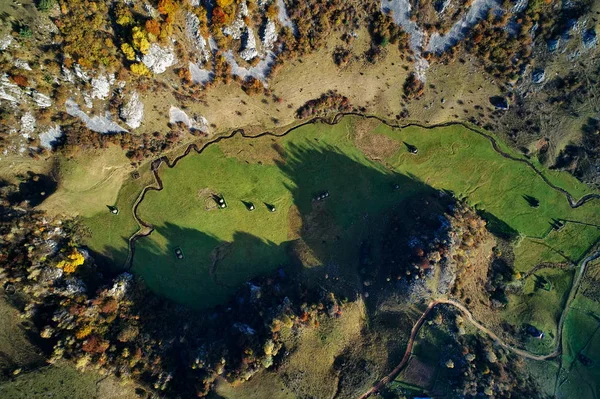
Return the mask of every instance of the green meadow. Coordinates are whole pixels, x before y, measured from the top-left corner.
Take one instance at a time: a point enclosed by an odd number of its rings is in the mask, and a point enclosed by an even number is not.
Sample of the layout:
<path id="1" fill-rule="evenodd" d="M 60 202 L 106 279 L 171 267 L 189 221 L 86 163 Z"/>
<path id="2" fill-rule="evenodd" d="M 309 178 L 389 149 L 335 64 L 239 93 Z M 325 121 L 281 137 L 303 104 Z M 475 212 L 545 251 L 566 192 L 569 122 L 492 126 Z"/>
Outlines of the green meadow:
<path id="1" fill-rule="evenodd" d="M 526 271 L 541 262 L 577 262 L 600 237 L 600 206 L 594 201 L 572 210 L 563 194 L 551 188 L 527 165 L 503 157 L 493 149 L 488 139 L 460 125 L 427 129 L 416 127 L 395 129 L 382 124 L 369 124 L 367 135 L 378 139 L 366 144 L 358 133 L 365 125 L 360 117 L 345 117 L 337 125 L 313 124 L 298 128 L 283 137 L 233 138 L 208 147 L 200 154 L 191 153 L 172 168 L 161 165 L 159 172 L 165 188 L 161 191 L 149 191 L 139 207 L 137 216 L 156 227 L 151 236 L 138 240 L 132 271 L 142 276 L 153 290 L 176 301 L 198 308 L 210 307 L 223 302 L 241 285 L 253 277 L 298 263 L 305 268 L 325 267 L 334 269 L 352 284 L 358 266 L 359 246 L 363 239 L 381 234 L 380 227 L 391 209 L 401 209 L 404 201 L 418 194 L 423 197 L 438 190 L 448 191 L 476 207 L 487 220 L 490 231 L 515 241 L 515 263 L 517 270 Z M 88 242 L 91 248 L 105 254 L 126 255 L 126 240 L 136 229 L 130 208 L 139 193 L 139 184 L 124 185 L 119 197 L 121 213 L 115 217 L 106 212 L 86 220 L 94 237 Z M 577 198 L 591 191 L 569 175 L 541 169 L 552 182 L 571 191 Z M 212 195 L 223 196 L 228 208 L 218 209 Z M 569 220 L 561 230 L 552 230 L 553 220 Z M 314 201 L 315 196 L 327 190 L 331 196 L 322 201 Z M 418 154 L 411 154 L 405 144 L 417 147 Z M 185 256 L 180 260 L 174 255 L 178 247 Z M 526 197 L 533 197 L 539 203 L 533 207 Z M 501 143 L 503 151 L 520 156 Z M 247 209 L 248 201 L 255 205 L 254 212 Z M 276 212 L 270 212 L 266 204 L 275 206 Z"/>

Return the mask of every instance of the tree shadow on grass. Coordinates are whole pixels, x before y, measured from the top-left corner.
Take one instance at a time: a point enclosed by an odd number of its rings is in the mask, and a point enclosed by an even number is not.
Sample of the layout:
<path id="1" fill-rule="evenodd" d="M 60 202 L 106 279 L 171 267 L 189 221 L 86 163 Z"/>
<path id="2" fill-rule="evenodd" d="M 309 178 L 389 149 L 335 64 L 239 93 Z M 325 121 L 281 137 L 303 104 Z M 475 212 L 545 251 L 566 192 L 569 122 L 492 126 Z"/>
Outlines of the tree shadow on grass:
<path id="1" fill-rule="evenodd" d="M 142 276 L 152 290 L 175 301 L 199 309 L 223 303 L 242 285 L 254 277 L 270 273 L 282 266 L 328 289 L 337 289 L 350 298 L 360 291 L 361 281 L 357 274 L 360 258 L 361 243 L 372 243 L 373 268 L 377 268 L 380 257 L 378 243 L 391 214 L 401 212 L 407 198 L 427 197 L 439 192 L 429 186 L 408 176 L 393 172 L 359 154 L 351 157 L 335 147 L 326 144 L 307 142 L 306 144 L 286 146 L 285 161 L 276 164 L 291 182 L 288 186 L 301 220 L 296 242 L 285 241 L 279 245 L 244 232 L 235 232 L 229 243 L 201 231 L 168 223 L 156 227 L 151 237 L 138 240 L 133 261 L 133 272 Z M 317 264 L 309 268 L 295 249 L 297 241 L 301 241 L 305 249 L 310 252 Z M 330 195 L 319 202 L 314 198 L 325 191 Z M 175 253 L 176 248 L 181 248 L 183 259 L 178 259 Z M 256 212 L 266 212 L 258 206 Z"/>
<path id="2" fill-rule="evenodd" d="M 192 228 L 181 227 L 170 223 L 154 227 L 153 239 L 143 238 L 137 242 L 132 271 L 143 277 L 147 285 L 154 291 L 170 299 L 196 309 L 210 308 L 225 302 L 245 283 L 253 278 L 272 272 L 287 263 L 285 244 L 279 245 L 244 232 L 235 232 L 231 241 L 227 242 Z M 176 249 L 181 252 L 182 258 L 177 258 Z"/>
<path id="3" fill-rule="evenodd" d="M 308 142 L 298 145 L 288 145 L 285 161 L 276 163 L 293 183 L 288 187 L 301 218 L 300 238 L 323 267 L 315 270 L 307 269 L 307 273 L 312 274 L 313 279 L 322 283 L 328 281 L 354 291 L 361 291 L 362 281 L 358 274 L 375 274 L 385 256 L 382 252 L 382 246 L 388 226 L 401 213 L 406 225 L 412 224 L 411 215 L 406 214 L 406 206 L 426 207 L 426 199 L 439 194 L 439 191 L 412 177 L 392 171 L 381 164 L 369 160 L 360 153 L 351 158 L 333 145 Z M 325 199 L 318 199 L 323 191 L 329 194 Z"/>

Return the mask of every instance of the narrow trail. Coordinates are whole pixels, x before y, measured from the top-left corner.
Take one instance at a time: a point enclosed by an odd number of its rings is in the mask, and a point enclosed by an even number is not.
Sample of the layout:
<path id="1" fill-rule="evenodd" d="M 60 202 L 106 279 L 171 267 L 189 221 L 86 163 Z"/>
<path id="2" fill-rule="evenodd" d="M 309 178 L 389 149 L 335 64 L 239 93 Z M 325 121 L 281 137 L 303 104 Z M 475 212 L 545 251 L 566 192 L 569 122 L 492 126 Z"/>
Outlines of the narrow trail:
<path id="1" fill-rule="evenodd" d="M 417 127 L 429 130 L 442 127 L 455 126 L 460 126 L 487 139 L 491 144 L 493 149 L 504 158 L 525 164 L 535 172 L 547 185 L 565 196 L 571 208 L 577 208 L 594 199 L 600 199 L 600 194 L 592 193 L 583 196 L 577 200 L 566 190 L 554 184 L 529 160 L 511 155 L 501 149 L 496 139 L 482 130 L 464 122 L 454 121 L 430 125 L 413 122 L 402 124 L 396 124 L 388 121 L 378 116 L 355 112 L 337 113 L 331 120 L 324 117 L 317 117 L 293 126 L 282 133 L 267 131 L 254 135 L 249 135 L 242 129 L 237 129 L 226 135 L 220 136 L 199 146 L 195 143 L 190 144 L 182 154 L 176 157 L 172 161 L 165 155 L 151 162 L 151 169 L 155 182 L 143 189 L 132 208 L 133 217 L 141 228 L 128 239 L 128 256 L 124 266 L 128 269 L 132 268 L 135 251 L 135 245 L 138 239 L 149 236 L 155 228 L 151 224 L 141 219 L 137 213 L 139 206 L 144 199 L 147 192 L 152 191 L 160 191 L 164 188 L 159 173 L 159 168 L 164 163 L 169 168 L 175 167 L 179 161 L 193 152 L 200 154 L 209 147 L 239 135 L 244 138 L 255 139 L 267 136 L 272 137 L 283 137 L 303 127 L 311 124 L 322 123 L 332 126 L 338 124 L 345 116 L 352 116 L 376 120 L 394 129 L 403 129 L 411 127 Z"/>
<path id="2" fill-rule="evenodd" d="M 379 381 L 371 388 L 357 399 L 365 399 L 378 392 L 391 381 L 393 381 L 407 365 L 411 357 L 415 339 L 430 312 L 438 305 L 443 304 L 454 306 L 464 315 L 471 324 L 494 340 L 499 345 L 515 354 L 528 359 L 540 361 L 547 360 L 557 357 L 561 354 L 563 325 L 570 308 L 571 303 L 577 294 L 581 280 L 586 270 L 587 266 L 590 262 L 600 258 L 600 250 L 587 257 L 581 262 L 578 275 L 571 288 L 568 299 L 566 303 L 560 318 L 557 330 L 556 344 L 555 349 L 551 353 L 544 355 L 533 354 L 525 350 L 517 348 L 508 344 L 493 332 L 476 320 L 472 314 L 463 304 L 451 299 L 440 299 L 430 302 L 427 308 L 413 326 L 411 332 L 405 353 L 399 364 L 386 376 Z"/>

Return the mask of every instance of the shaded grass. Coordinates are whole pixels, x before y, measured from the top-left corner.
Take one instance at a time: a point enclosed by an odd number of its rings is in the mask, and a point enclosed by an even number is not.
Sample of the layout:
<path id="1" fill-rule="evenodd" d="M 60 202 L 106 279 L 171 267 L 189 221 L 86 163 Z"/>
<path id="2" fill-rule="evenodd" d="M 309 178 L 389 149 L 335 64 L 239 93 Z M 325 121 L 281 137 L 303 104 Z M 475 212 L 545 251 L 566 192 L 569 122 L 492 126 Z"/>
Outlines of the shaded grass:
<path id="1" fill-rule="evenodd" d="M 598 298 L 597 270 L 598 260 L 588 264 L 587 275 L 583 277 L 582 284 L 576 296 L 571 303 L 569 311 L 564 321 L 562 344 L 561 370 L 556 394 L 556 398 L 570 398 L 575 397 L 585 399 L 598 398 L 598 381 L 600 381 L 600 307 L 598 301 L 591 298 Z M 581 360 L 586 359 L 592 363 L 588 364 Z"/>
<path id="2" fill-rule="evenodd" d="M 398 171 L 415 176 L 433 187 L 453 191 L 457 196 L 466 198 L 470 204 L 493 215 L 524 236 L 543 238 L 549 230 L 553 218 L 577 220 L 588 223 L 600 224 L 599 206 L 594 202 L 576 209 L 571 209 L 563 194 L 552 189 L 526 165 L 504 158 L 494 150 L 487 139 L 474 133 L 459 125 L 437 128 L 431 130 L 415 127 L 395 131 L 381 124 L 374 132 L 404 141 L 419 148 L 418 154 L 414 155 L 404 151 L 400 151 L 386 161 Z M 574 177 L 562 175 L 556 182 L 555 173 L 548 177 L 560 185 L 567 181 L 569 188 L 577 187 L 580 193 L 584 190 Z M 539 207 L 534 208 L 523 198 L 528 195 L 540 200 Z M 516 156 L 512 151 L 504 147 L 504 151 Z"/>
<path id="3" fill-rule="evenodd" d="M 246 280 L 259 274 L 276 268 L 284 258 L 285 249 L 282 245 L 287 236 L 287 212 L 292 203 L 291 197 L 277 168 L 258 165 L 246 165 L 224 156 L 218 146 L 209 147 L 201 156 L 190 156 L 184 159 L 173 169 L 160 169 L 165 189 L 160 192 L 150 191 L 138 209 L 141 219 L 152 222 L 156 229 L 150 237 L 139 241 L 132 270 L 142 275 L 151 288 L 176 300 L 196 307 L 211 306 L 221 302 Z M 217 193 L 225 198 L 229 206 L 225 209 L 216 209 L 209 192 Z M 218 246 L 228 262 L 224 264 L 221 258 L 213 268 L 217 255 L 213 252 Z M 181 260 L 176 259 L 173 252 L 176 247 L 181 247 L 185 257 Z M 250 213 L 241 200 L 254 202 L 257 209 Z M 277 213 L 269 213 L 263 202 L 276 205 Z M 225 245 L 234 241 L 243 244 L 236 248 Z M 201 194 L 203 189 L 207 189 L 207 194 Z"/>
<path id="4" fill-rule="evenodd" d="M 14 308 L 2 297 L 0 301 L 0 341 L 0 375 L 10 375 L 15 369 L 30 369 L 38 367 L 44 364 L 45 360 L 37 348 L 29 341 L 26 331 L 20 324 L 24 321 L 19 316 L 19 312 Z M 5 296 L 4 291 L 0 289 L 0 295 Z"/>
<path id="5" fill-rule="evenodd" d="M 557 361 L 550 360 L 540 361 L 525 359 L 524 360 L 527 370 L 537 383 L 542 393 L 543 393 L 549 397 L 553 397 L 555 389 L 557 373 L 559 370 L 559 365 Z"/>
<path id="6" fill-rule="evenodd" d="M 568 398 L 575 397 L 585 399 L 598 397 L 598 381 L 600 381 L 600 315 L 598 311 L 598 303 L 578 295 L 571 305 L 571 309 L 565 320 L 563 335 L 563 347 L 562 368 L 559 379 L 559 385 L 557 391 L 557 398 Z M 592 361 L 591 365 L 584 364 L 578 357 L 580 353 Z"/>
<path id="7" fill-rule="evenodd" d="M 522 295 L 510 295 L 508 305 L 503 311 L 503 318 L 508 322 L 515 325 L 519 328 L 525 323 L 533 325 L 545 333 L 545 337 L 541 340 L 531 337 L 526 340 L 525 345 L 528 350 L 534 353 L 548 353 L 554 348 L 554 344 L 557 333 L 557 325 L 572 284 L 574 272 L 570 271 L 554 269 L 543 269 L 530 276 L 525 280 Z M 536 286 L 537 276 L 542 277 L 551 283 L 553 288 L 550 292 Z"/>
<path id="8" fill-rule="evenodd" d="M 223 301 L 248 279 L 294 262 L 290 256 L 288 236 L 293 236 L 289 224 L 289 211 L 294 204 L 301 216 L 301 233 L 319 263 L 339 265 L 337 272 L 346 277 L 345 281 L 355 281 L 359 240 L 378 230 L 385 217 L 384 211 L 406 198 L 425 189 L 422 184 L 404 176 L 394 175 L 382 166 L 367 159 L 347 138 L 349 124 L 345 122 L 325 130 L 322 125 L 307 126 L 280 140 L 279 144 L 285 152 L 285 159 L 272 165 L 245 163 L 234 157 L 225 157 L 219 145 L 211 146 L 199 156 L 192 155 L 181 160 L 176 168 L 160 170 L 165 190 L 158 192 L 150 191 L 139 207 L 139 217 L 154 224 L 156 230 L 150 237 L 139 241 L 134 262 L 134 271 L 142 275 L 152 289 L 175 300 L 198 308 L 213 306 Z M 212 194 L 223 196 L 227 202 L 227 209 L 216 209 Z M 325 189 L 331 197 L 317 205 L 312 199 Z M 173 252 L 179 246 L 186 258 L 177 261 Z M 242 201 L 253 202 L 257 209 L 249 213 Z M 264 203 L 275 205 L 278 211 L 270 213 Z M 400 182 L 403 190 L 393 191 L 393 182 Z M 275 140 L 260 139 L 263 145 L 273 145 Z"/>
<path id="9" fill-rule="evenodd" d="M 287 389 L 277 374 L 269 371 L 264 371 L 252 377 L 249 381 L 234 386 L 222 380 L 220 380 L 216 386 L 214 393 L 209 394 L 208 399 L 261 399 L 265 398 L 276 399 L 296 399 L 295 395 Z"/>

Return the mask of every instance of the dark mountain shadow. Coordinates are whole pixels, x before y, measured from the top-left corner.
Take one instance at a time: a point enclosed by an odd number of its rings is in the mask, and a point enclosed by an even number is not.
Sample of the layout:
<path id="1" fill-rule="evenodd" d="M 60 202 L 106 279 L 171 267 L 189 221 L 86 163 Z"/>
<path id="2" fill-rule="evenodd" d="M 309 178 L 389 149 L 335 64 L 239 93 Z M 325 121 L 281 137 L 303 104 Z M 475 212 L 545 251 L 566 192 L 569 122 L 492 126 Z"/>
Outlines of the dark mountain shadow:
<path id="1" fill-rule="evenodd" d="M 418 198 L 434 198 L 440 192 L 408 176 L 392 172 L 380 164 L 372 162 L 361 156 L 350 157 L 334 147 L 307 142 L 306 145 L 292 145 L 286 149 L 284 161 L 277 164 L 291 181 L 289 187 L 300 218 L 300 227 L 290 235 L 300 238 L 278 245 L 243 232 L 236 232 L 231 242 L 224 242 L 201 231 L 168 223 L 156 226 L 151 239 L 141 238 L 136 243 L 132 272 L 143 277 L 147 285 L 155 292 L 177 302 L 199 309 L 215 306 L 226 301 L 239 287 L 252 278 L 270 273 L 280 268 L 289 272 L 301 274 L 303 279 L 350 298 L 361 292 L 361 279 L 358 275 L 359 267 L 376 269 L 381 263 L 381 241 L 392 215 L 404 212 L 403 207 L 407 198 L 417 198 L 410 206 L 423 207 Z M 260 206 L 255 204 L 257 212 L 265 212 Z"/>
<path id="2" fill-rule="evenodd" d="M 272 272 L 279 267 L 285 267 L 287 263 L 285 244 L 279 245 L 243 232 L 236 232 L 230 242 L 226 242 L 198 230 L 167 223 L 161 226 L 156 226 L 152 234 L 154 239 L 141 238 L 137 243 L 133 261 L 132 272 L 142 276 L 148 286 L 157 293 L 179 303 L 185 304 L 195 309 L 209 308 L 225 302 L 237 289 L 252 278 Z M 158 242 L 165 243 L 159 246 Z"/>
<path id="3" fill-rule="evenodd" d="M 359 153 L 352 157 L 333 146 L 307 140 L 299 145 L 293 144 L 286 146 L 284 160 L 275 163 L 291 182 L 287 187 L 290 191 L 299 221 L 291 224 L 288 236 L 296 238 L 278 245 L 243 232 L 235 232 L 231 242 L 224 242 L 203 232 L 169 223 L 155 228 L 152 241 L 143 237 L 137 242 L 132 271 L 143 277 L 150 288 L 159 294 L 197 309 L 208 308 L 223 303 L 244 283 L 255 277 L 268 274 L 280 269 L 295 273 L 305 281 L 350 298 L 363 291 L 363 280 L 389 279 L 395 273 L 389 269 L 381 277 L 382 266 L 390 269 L 392 264 L 404 261 L 415 262 L 415 254 L 402 254 L 410 238 L 428 239 L 426 234 L 414 228 L 431 230 L 433 237 L 443 224 L 440 218 L 454 202 L 452 193 L 440 191 L 411 176 L 394 172 L 379 163 L 371 161 Z M 498 236 L 513 238 L 516 232 L 493 215 L 485 213 L 489 229 Z M 256 212 L 266 211 L 257 205 Z"/>
<path id="4" fill-rule="evenodd" d="M 519 233 L 509 225 L 489 212 L 482 210 L 478 210 L 477 212 L 479 216 L 485 220 L 487 229 L 494 235 L 498 237 L 509 241 L 515 239 Z"/>
<path id="5" fill-rule="evenodd" d="M 24 176 L 22 181 L 19 185 L 19 189 L 7 197 L 9 201 L 12 205 L 27 201 L 32 208 L 39 205 L 55 191 L 58 183 L 51 177 L 46 175 L 34 173 L 30 171 Z"/>
<path id="6" fill-rule="evenodd" d="M 362 280 L 367 276 L 377 275 L 383 264 L 395 256 L 393 248 L 384 245 L 395 223 L 399 222 L 408 226 L 415 220 L 410 208 L 415 207 L 420 210 L 429 207 L 440 194 L 437 190 L 412 177 L 392 171 L 380 164 L 361 156 L 350 157 L 331 145 L 315 144 L 308 141 L 304 144 L 288 146 L 285 160 L 277 164 L 293 183 L 288 188 L 292 193 L 294 204 L 298 209 L 301 220 L 301 225 L 298 234 L 305 247 L 319 263 L 322 268 L 305 270 L 312 280 L 328 285 L 348 294 L 362 291 Z M 329 195 L 322 199 L 324 191 Z"/>

